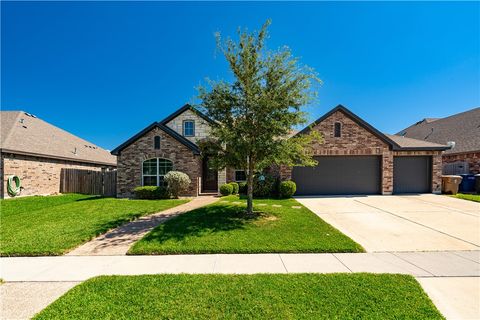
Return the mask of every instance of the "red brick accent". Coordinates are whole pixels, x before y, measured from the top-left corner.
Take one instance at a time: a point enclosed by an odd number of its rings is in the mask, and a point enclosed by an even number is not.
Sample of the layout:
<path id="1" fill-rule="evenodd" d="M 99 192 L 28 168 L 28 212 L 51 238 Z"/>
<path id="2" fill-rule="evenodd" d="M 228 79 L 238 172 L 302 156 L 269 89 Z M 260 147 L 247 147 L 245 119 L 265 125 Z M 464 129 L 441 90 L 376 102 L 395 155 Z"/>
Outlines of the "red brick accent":
<path id="1" fill-rule="evenodd" d="M 470 173 L 476 174 L 480 174 L 480 150 L 475 152 L 456 154 L 443 154 L 442 159 L 443 163 L 451 163 L 459 161 L 464 161 L 468 163 L 469 167 Z"/>
<path id="2" fill-rule="evenodd" d="M 21 184 L 23 188 L 20 196 L 43 195 L 48 195 L 60 193 L 60 176 L 62 168 L 94 170 L 100 171 L 103 168 L 114 168 L 107 166 L 71 161 L 24 155 L 5 153 L 1 153 L 1 178 L 3 182 L 1 186 L 0 196 L 7 198 L 10 197 L 7 192 L 7 185 L 8 177 L 12 175 L 18 176 L 21 180 Z"/>
<path id="3" fill-rule="evenodd" d="M 197 196 L 199 192 L 199 182 L 201 178 L 202 170 L 201 156 L 193 154 L 193 151 L 168 134 L 156 127 L 131 144 L 121 151 L 117 158 L 118 165 L 117 170 L 117 197 L 132 197 L 134 188 L 142 185 L 142 164 L 144 160 L 152 158 L 163 158 L 172 161 L 174 170 L 180 171 L 186 173 L 190 178 L 192 182 L 188 190 L 183 196 Z M 161 136 L 161 145 L 160 150 L 154 150 L 154 136 Z"/>

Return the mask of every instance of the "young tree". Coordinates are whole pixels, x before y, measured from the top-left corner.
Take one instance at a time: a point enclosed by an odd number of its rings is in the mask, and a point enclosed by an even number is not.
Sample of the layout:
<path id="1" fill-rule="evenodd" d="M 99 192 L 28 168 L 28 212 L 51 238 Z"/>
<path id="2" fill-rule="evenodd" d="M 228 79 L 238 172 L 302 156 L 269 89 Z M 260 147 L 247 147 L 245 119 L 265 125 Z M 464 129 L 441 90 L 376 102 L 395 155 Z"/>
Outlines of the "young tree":
<path id="1" fill-rule="evenodd" d="M 200 106 L 215 123 L 210 134 L 213 138 L 200 144 L 203 154 L 208 154 L 212 164 L 220 170 L 226 166 L 245 169 L 247 177 L 247 214 L 253 214 L 253 181 L 255 172 L 259 172 L 273 164 L 290 166 L 295 165 L 311 166 L 316 164 L 310 146 L 312 139 L 322 139 L 313 129 L 310 134 L 290 137 L 293 127 L 307 123 L 306 115 L 300 108 L 313 100 L 316 95 L 312 84 L 320 81 L 312 69 L 301 65 L 296 57 L 292 56 L 290 50 L 286 47 L 276 51 L 270 51 L 265 48 L 265 41 L 270 20 L 268 20 L 259 32 L 250 33 L 240 30 L 238 43 L 230 38 L 223 42 L 218 32 L 216 35 L 217 45 L 225 57 L 235 80 L 231 84 L 224 81 L 208 81 L 208 87 L 199 87 Z"/>

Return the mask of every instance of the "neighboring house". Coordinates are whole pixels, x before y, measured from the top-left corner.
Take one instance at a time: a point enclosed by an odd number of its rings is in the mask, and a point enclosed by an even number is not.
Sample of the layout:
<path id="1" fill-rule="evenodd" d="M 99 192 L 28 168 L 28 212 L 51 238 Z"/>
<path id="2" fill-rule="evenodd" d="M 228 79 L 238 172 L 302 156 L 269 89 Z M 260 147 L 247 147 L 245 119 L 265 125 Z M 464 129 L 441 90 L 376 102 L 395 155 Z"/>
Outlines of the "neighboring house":
<path id="1" fill-rule="evenodd" d="M 384 194 L 414 192 L 441 192 L 441 154 L 449 146 L 383 134 L 342 106 L 338 106 L 297 134 L 301 134 L 313 130 L 318 130 L 324 137 L 324 144 L 314 142 L 315 158 L 320 164 L 315 167 L 285 167 L 271 171 L 277 173 L 281 179 L 293 179 L 297 184 L 297 195 L 318 194 Z M 219 172 L 207 166 L 207 159 L 201 156 L 197 142 L 208 137 L 212 120 L 191 106 L 186 105 L 160 122 L 153 123 L 112 151 L 118 160 L 117 195 L 123 197 L 132 197 L 134 188 L 141 185 L 161 185 L 165 174 L 170 170 L 178 170 L 187 173 L 193 182 L 186 195 L 194 196 L 209 192 L 218 192 L 218 186 L 228 181 L 245 181 L 244 171 L 228 168 Z"/>
<path id="2" fill-rule="evenodd" d="M 443 118 L 427 118 L 397 133 L 397 135 L 440 144 L 449 144 L 453 147 L 442 155 L 442 159 L 444 164 L 461 161 L 469 163 L 469 171 L 476 174 L 480 173 L 480 108 L 476 108 L 471 110 Z"/>
<path id="3" fill-rule="evenodd" d="M 0 171 L 2 181 L 0 197 L 9 197 L 7 190 L 7 181 L 9 177 L 15 175 L 19 177 L 23 188 L 20 195 L 44 195 L 60 193 L 60 182 L 61 170 L 65 168 L 86 169 L 91 170 L 114 169 L 116 165 L 116 158 L 107 151 L 89 142 L 71 134 L 42 120 L 31 114 L 21 111 L 0 111 L 1 125 L 1 136 L 0 143 L 1 165 Z"/>

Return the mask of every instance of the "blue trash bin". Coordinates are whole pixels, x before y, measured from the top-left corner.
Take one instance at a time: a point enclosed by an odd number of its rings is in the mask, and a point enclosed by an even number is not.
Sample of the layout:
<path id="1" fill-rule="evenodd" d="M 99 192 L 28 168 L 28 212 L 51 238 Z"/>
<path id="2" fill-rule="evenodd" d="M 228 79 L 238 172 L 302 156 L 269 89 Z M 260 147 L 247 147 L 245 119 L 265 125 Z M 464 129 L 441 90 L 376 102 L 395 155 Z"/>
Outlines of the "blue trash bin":
<path id="1" fill-rule="evenodd" d="M 459 186 L 459 192 L 474 192 L 475 190 L 475 175 L 473 174 L 462 174 L 459 176 L 462 176 L 462 180 Z"/>

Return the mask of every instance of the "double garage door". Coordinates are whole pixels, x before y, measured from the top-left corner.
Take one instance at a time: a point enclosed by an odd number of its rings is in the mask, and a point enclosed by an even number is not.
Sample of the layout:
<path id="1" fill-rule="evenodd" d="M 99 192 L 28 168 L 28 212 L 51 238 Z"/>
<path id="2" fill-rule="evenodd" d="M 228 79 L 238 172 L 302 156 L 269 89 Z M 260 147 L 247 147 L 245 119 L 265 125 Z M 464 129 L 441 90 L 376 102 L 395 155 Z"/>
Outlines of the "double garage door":
<path id="1" fill-rule="evenodd" d="M 294 167 L 292 173 L 292 180 L 296 182 L 297 186 L 297 195 L 343 195 L 366 194 L 377 194 L 381 193 L 382 166 L 380 156 L 323 156 L 314 158 L 318 161 L 318 165 L 314 167 Z M 430 192 L 431 170 L 431 157 L 415 156 L 417 157 L 394 157 L 394 193 L 415 193 Z"/>

